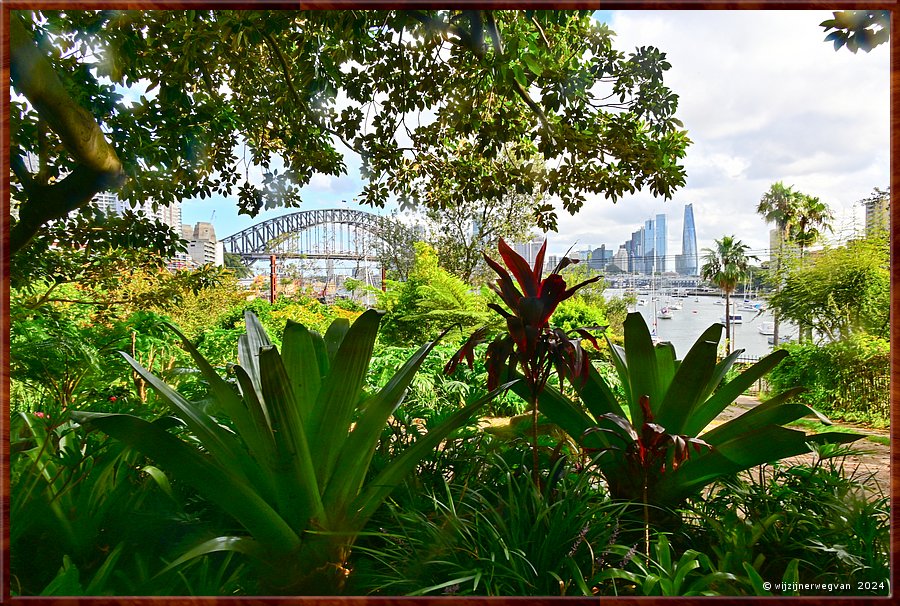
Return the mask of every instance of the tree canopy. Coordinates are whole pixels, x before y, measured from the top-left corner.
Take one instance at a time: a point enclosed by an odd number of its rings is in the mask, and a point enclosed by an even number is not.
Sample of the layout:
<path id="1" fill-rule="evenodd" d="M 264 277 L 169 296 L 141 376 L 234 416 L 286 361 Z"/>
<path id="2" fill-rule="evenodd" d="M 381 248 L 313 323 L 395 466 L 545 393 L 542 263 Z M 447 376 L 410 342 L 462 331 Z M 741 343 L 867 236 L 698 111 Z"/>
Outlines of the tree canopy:
<path id="1" fill-rule="evenodd" d="M 844 340 L 854 334 L 864 332 L 884 338 L 889 335 L 890 292 L 889 246 L 886 234 L 848 242 L 845 246 L 823 250 L 803 263 L 789 269 L 783 287 L 771 297 L 770 304 L 782 318 L 791 320 L 801 326 L 810 327 L 823 338 L 830 340 Z"/>
<path id="2" fill-rule="evenodd" d="M 676 116 L 677 96 L 664 85 L 663 74 L 671 66 L 659 49 L 644 46 L 627 55 L 612 48 L 613 33 L 586 11 L 483 11 L 477 10 L 345 11 L 45 11 L 11 12 L 11 154 L 13 207 L 19 217 L 11 232 L 12 252 L 23 248 L 46 223 L 88 203 L 96 192 L 112 189 L 133 204 L 149 199 L 159 204 L 196 197 L 236 194 L 240 212 L 253 216 L 265 208 L 300 205 L 300 189 L 315 174 L 346 174 L 345 153 L 355 152 L 362 158 L 362 203 L 381 207 L 394 198 L 404 207 L 448 208 L 464 200 L 497 199 L 513 191 L 539 200 L 557 195 L 568 212 L 577 212 L 590 193 L 613 199 L 645 187 L 655 195 L 669 197 L 686 181 L 681 160 L 689 141 Z M 530 208 L 540 226 L 553 229 L 557 220 L 552 206 L 544 202 Z M 263 171 L 263 184 L 251 183 L 250 169 Z M 38 169 L 29 169 L 26 158 L 37 158 Z"/>

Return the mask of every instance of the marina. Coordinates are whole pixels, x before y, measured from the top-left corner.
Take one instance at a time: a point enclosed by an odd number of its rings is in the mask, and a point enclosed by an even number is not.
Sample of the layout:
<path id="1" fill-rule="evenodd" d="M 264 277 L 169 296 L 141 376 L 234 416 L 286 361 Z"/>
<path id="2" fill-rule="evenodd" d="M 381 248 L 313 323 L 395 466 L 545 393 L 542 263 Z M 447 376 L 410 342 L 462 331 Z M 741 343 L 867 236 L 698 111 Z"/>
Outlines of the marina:
<path id="1" fill-rule="evenodd" d="M 641 312 L 654 336 L 660 341 L 670 341 L 674 346 L 678 357 L 682 358 L 704 330 L 714 323 L 724 323 L 724 297 L 698 296 L 676 299 L 663 293 L 654 291 L 654 297 L 659 296 L 657 301 L 648 301 L 643 296 L 644 304 L 631 305 L 628 310 Z M 739 308 L 745 297 L 737 294 L 730 299 L 730 311 L 732 318 L 739 317 L 740 321 L 732 326 L 733 336 L 732 349 L 744 349 L 747 357 L 762 357 L 771 352 L 773 346 L 770 342 L 774 328 L 774 319 L 764 304 L 749 310 Z M 780 339 L 796 337 L 796 327 L 783 323 L 779 327 Z M 622 297 L 625 289 L 606 289 L 606 297 Z M 682 309 L 675 309 L 672 303 L 677 300 Z M 763 300 L 755 300 L 754 304 L 761 304 Z"/>

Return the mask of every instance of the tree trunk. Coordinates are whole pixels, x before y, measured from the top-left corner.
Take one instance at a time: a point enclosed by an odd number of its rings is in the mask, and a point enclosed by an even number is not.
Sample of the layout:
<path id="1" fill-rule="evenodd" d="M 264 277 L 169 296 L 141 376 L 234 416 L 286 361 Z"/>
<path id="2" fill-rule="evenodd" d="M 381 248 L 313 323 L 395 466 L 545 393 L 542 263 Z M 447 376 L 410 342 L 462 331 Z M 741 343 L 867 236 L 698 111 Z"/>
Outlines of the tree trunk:
<path id="1" fill-rule="evenodd" d="M 726 289 L 725 294 L 726 301 L 725 302 L 725 307 L 726 315 L 725 313 L 726 325 L 726 356 L 731 354 L 731 325 L 730 302 L 730 294 Z"/>
<path id="2" fill-rule="evenodd" d="M 63 218 L 70 212 L 87 204 L 97 192 L 117 187 L 124 182 L 123 168 L 114 150 L 107 140 L 95 118 L 69 95 L 46 56 L 40 51 L 19 17 L 13 13 L 9 20 L 10 50 L 10 78 L 15 89 L 27 98 L 40 117 L 59 137 L 63 145 L 76 161 L 73 171 L 61 181 L 52 185 L 42 184 L 28 173 L 18 152 L 11 157 L 11 168 L 22 185 L 26 198 L 19 209 L 19 220 L 10 232 L 10 253 L 15 253 L 29 243 L 40 227 L 50 220 Z"/>

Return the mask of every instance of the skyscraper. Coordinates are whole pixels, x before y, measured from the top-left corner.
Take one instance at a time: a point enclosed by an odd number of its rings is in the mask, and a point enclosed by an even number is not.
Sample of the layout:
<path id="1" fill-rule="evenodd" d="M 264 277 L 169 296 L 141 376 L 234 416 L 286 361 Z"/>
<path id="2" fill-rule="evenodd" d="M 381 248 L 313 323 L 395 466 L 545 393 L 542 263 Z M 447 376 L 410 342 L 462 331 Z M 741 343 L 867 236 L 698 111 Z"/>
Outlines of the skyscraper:
<path id="1" fill-rule="evenodd" d="M 643 256 L 644 260 L 643 269 L 644 273 L 651 274 L 655 271 L 655 247 L 656 241 L 654 221 L 648 218 L 645 222 L 643 237 Z"/>
<path id="2" fill-rule="evenodd" d="M 692 204 L 690 203 L 685 205 L 684 214 L 682 248 L 682 255 L 685 274 L 693 276 L 699 274 L 696 232 Z"/>
<path id="3" fill-rule="evenodd" d="M 657 214 L 655 222 L 655 254 L 656 260 L 655 267 L 655 271 L 662 273 L 666 272 L 667 240 L 667 235 L 666 214 Z"/>

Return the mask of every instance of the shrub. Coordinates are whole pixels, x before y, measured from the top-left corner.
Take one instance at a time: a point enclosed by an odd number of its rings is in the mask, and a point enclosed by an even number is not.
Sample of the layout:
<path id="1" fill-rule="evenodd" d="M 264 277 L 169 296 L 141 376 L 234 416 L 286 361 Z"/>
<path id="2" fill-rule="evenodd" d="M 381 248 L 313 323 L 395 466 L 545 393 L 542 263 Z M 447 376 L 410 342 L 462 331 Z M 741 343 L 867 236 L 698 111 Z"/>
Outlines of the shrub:
<path id="1" fill-rule="evenodd" d="M 849 589 L 840 590 L 841 594 L 860 595 L 856 581 L 883 582 L 881 587 L 864 593 L 868 595 L 886 594 L 888 590 L 890 551 L 890 512 L 888 498 L 867 493 L 866 478 L 847 473 L 843 459 L 839 457 L 819 459 L 812 465 L 776 465 L 759 468 L 759 473 L 747 473 L 718 483 L 709 495 L 691 501 L 689 510 L 694 516 L 683 530 L 683 543 L 714 555 L 717 567 L 738 577 L 748 593 L 767 594 L 753 579 L 779 580 L 794 574 L 801 583 L 852 582 Z M 823 590 L 812 594 L 830 595 Z"/>
<path id="2" fill-rule="evenodd" d="M 607 326 L 608 322 L 603 307 L 596 304 L 590 303 L 576 295 L 571 298 L 560 303 L 552 316 L 550 321 L 553 326 L 563 329 L 567 333 L 579 328 L 594 326 Z"/>
<path id="3" fill-rule="evenodd" d="M 417 242 L 415 246 L 416 255 L 415 262 L 406 282 L 388 282 L 387 292 L 379 294 L 379 307 L 387 311 L 380 337 L 383 342 L 393 345 L 407 345 L 436 337 L 444 330 L 454 328 L 448 336 L 449 339 L 459 339 L 468 334 L 467 330 L 485 322 L 488 317 L 486 301 L 476 293 L 471 292 L 471 286 L 438 266 L 438 259 L 434 250 L 425 243 Z"/>
<path id="4" fill-rule="evenodd" d="M 231 515 L 247 532 L 239 536 L 221 535 L 198 545 L 175 561 L 171 567 L 209 553 L 232 550 L 248 556 L 259 566 L 261 586 L 272 593 L 340 593 L 350 572 L 345 566 L 358 534 L 389 493 L 426 455 L 495 394 L 465 405 L 405 450 L 373 477 L 367 473 L 385 424 L 402 399 L 421 362 L 434 344 L 423 345 L 376 394 L 364 392 L 365 379 L 382 314 L 369 309 L 353 323 L 337 319 L 323 336 L 288 320 L 280 351 L 274 347 L 254 314 L 245 314 L 246 332 L 239 341 L 240 365 L 232 367 L 240 390 L 221 378 L 184 336 L 182 340 L 210 387 L 211 407 L 191 402 L 125 354 L 126 360 L 158 393 L 195 438 L 189 443 L 160 427 L 133 416 L 117 414 L 81 413 L 76 417 L 145 454 L 167 471 Z M 235 430 L 226 429 L 207 409 L 230 420 Z M 232 532 L 233 522 L 224 531 Z"/>
<path id="5" fill-rule="evenodd" d="M 821 346 L 812 344 L 787 344 L 782 347 L 792 354 L 774 369 L 769 376 L 769 382 L 773 389 L 777 390 L 789 385 L 802 385 L 808 390 L 799 397 L 806 403 L 832 416 L 849 420 L 859 420 L 882 426 L 887 425 L 889 420 L 889 401 L 888 386 L 889 382 L 890 350 L 888 341 L 865 334 L 856 334 L 846 340 L 826 344 Z"/>

